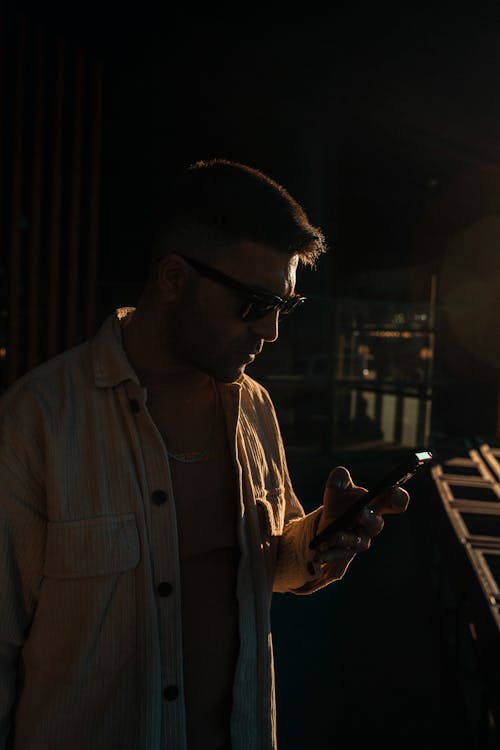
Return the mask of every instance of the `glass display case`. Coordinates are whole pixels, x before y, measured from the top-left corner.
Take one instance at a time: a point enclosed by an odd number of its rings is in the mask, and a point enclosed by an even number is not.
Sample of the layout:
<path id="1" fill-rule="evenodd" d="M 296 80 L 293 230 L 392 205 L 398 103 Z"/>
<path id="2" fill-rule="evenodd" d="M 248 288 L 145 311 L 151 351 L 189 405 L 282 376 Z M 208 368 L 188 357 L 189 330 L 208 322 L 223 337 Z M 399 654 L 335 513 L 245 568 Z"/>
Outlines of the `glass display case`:
<path id="1" fill-rule="evenodd" d="M 411 303 L 349 299 L 340 299 L 337 304 L 336 327 L 336 348 L 334 368 L 335 407 L 333 411 L 335 442 L 345 443 L 378 441 L 405 446 L 426 446 L 430 434 L 435 335 L 435 313 L 431 303 Z"/>
<path id="2" fill-rule="evenodd" d="M 273 398 L 288 450 L 329 453 L 336 449 L 372 443 L 397 446 L 421 447 L 426 445 L 430 434 L 434 351 L 434 311 L 431 304 L 342 298 L 335 300 L 326 295 L 314 295 L 299 313 L 286 320 L 280 328 L 280 339 L 276 345 L 264 347 L 263 353 L 247 372 L 264 384 Z"/>

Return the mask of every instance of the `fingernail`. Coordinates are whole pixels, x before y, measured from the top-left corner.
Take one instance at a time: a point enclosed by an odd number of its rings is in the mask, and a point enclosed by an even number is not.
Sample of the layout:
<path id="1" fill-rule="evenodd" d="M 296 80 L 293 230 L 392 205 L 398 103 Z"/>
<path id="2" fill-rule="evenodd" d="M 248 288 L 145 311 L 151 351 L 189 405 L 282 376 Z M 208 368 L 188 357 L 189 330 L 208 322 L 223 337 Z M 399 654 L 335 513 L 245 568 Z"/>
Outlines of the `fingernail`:
<path id="1" fill-rule="evenodd" d="M 349 483 L 349 475 L 347 475 L 343 473 L 339 473 L 338 475 L 334 475 L 333 479 L 333 483 L 336 486 L 340 489 L 346 489 Z"/>

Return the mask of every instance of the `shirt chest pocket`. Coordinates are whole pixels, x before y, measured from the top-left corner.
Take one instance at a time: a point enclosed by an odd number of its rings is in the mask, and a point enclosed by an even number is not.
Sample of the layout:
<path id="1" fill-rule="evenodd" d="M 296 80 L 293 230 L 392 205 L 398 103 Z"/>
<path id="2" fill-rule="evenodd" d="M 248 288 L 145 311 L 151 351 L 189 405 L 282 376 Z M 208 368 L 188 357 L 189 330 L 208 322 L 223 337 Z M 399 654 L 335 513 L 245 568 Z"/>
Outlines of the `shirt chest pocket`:
<path id="1" fill-rule="evenodd" d="M 71 682 L 85 675 L 90 678 L 103 672 L 115 671 L 136 652 L 136 617 L 135 572 L 140 560 L 140 542 L 134 514 L 125 514 L 87 519 L 77 521 L 48 524 L 44 576 L 31 630 L 25 648 L 25 660 L 60 679 Z"/>

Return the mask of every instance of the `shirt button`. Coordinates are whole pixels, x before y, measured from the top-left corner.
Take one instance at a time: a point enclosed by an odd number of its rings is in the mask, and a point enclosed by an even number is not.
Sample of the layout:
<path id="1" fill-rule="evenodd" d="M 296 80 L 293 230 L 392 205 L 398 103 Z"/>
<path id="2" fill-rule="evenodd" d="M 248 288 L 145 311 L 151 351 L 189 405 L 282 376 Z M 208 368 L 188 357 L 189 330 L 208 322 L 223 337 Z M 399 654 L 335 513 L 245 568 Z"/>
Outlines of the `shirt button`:
<path id="1" fill-rule="evenodd" d="M 161 596 L 167 596 L 171 593 L 173 589 L 172 585 L 168 582 L 161 582 L 157 587 L 158 594 Z"/>
<path id="2" fill-rule="evenodd" d="M 160 505 L 166 502 L 167 498 L 167 495 L 165 491 L 161 490 L 154 490 L 152 493 L 151 498 L 153 503 Z"/>
<path id="3" fill-rule="evenodd" d="M 170 701 L 174 700 L 178 697 L 179 693 L 179 688 L 175 685 L 169 685 L 164 688 L 163 692 L 163 696 L 166 700 Z"/>
<path id="4" fill-rule="evenodd" d="M 134 413 L 138 413 L 140 410 L 140 405 L 137 399 L 130 399 L 129 403 L 131 409 Z"/>

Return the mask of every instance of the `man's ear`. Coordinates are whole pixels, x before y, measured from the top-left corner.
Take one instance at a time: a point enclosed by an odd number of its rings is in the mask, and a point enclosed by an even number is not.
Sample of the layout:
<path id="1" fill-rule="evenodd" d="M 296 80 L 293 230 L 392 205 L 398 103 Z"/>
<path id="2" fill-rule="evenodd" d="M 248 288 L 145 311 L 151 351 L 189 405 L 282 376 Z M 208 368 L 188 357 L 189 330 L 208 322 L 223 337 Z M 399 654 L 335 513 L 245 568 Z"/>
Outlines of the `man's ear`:
<path id="1" fill-rule="evenodd" d="M 188 270 L 184 261 L 178 255 L 172 254 L 164 257 L 158 262 L 157 273 L 157 283 L 158 289 L 163 300 L 167 302 L 175 302 L 186 287 Z"/>

